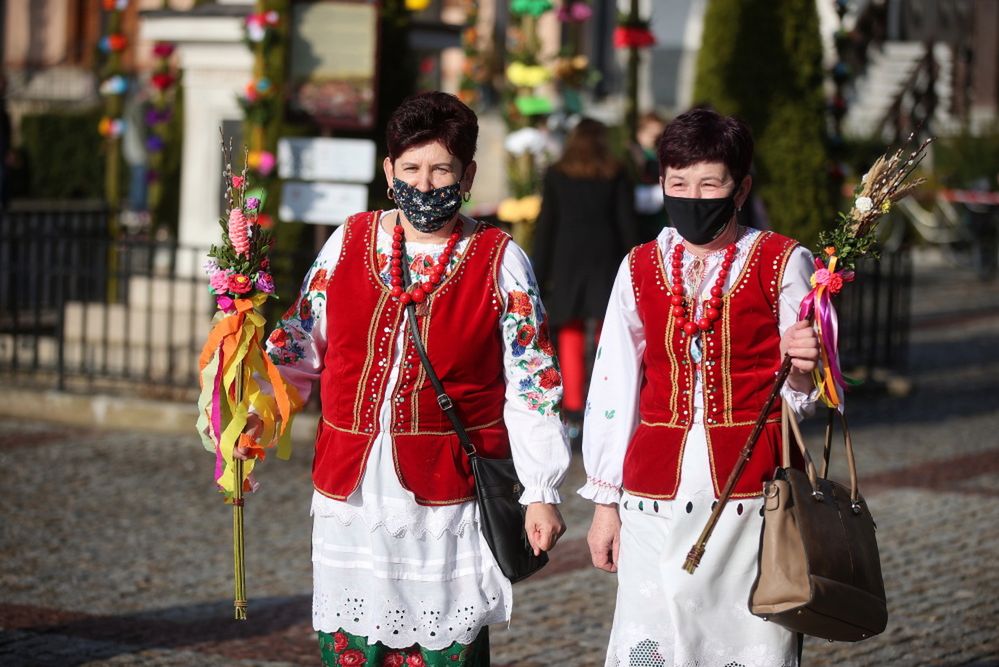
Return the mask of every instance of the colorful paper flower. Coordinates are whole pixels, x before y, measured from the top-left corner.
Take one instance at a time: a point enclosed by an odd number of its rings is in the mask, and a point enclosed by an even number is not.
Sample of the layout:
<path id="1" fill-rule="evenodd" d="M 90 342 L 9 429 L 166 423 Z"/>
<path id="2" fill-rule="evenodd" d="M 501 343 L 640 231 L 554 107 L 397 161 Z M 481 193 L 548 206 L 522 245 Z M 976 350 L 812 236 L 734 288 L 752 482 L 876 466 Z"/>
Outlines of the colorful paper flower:
<path id="1" fill-rule="evenodd" d="M 219 309 L 228 314 L 235 311 L 235 302 L 231 297 L 225 294 L 216 296 L 216 302 Z"/>
<path id="2" fill-rule="evenodd" d="M 160 58 L 169 58 L 174 52 L 176 47 L 173 43 L 167 42 L 156 42 L 153 47 L 153 55 Z"/>
<path id="3" fill-rule="evenodd" d="M 586 2 L 572 2 L 571 3 L 562 5 L 559 9 L 557 15 L 559 20 L 563 22 L 583 22 L 592 17 L 592 9 Z"/>
<path id="4" fill-rule="evenodd" d="M 240 176 L 233 176 L 231 180 L 232 182 L 232 187 L 238 189 L 242 187 L 244 182 L 244 178 Z"/>
<path id="5" fill-rule="evenodd" d="M 544 133 L 537 129 L 531 127 L 527 127 L 515 131 L 509 134 L 504 141 L 504 148 L 510 153 L 517 156 L 529 153 L 537 155 L 543 153 L 547 145 L 547 139 Z"/>
<path id="6" fill-rule="evenodd" d="M 101 51 L 106 53 L 111 52 L 119 52 L 125 49 L 127 45 L 127 39 L 124 34 L 116 33 L 103 37 L 99 42 L 99 47 Z"/>
<path id="7" fill-rule="evenodd" d="M 161 137 L 155 134 L 150 134 L 146 140 L 146 146 L 149 151 L 154 153 L 159 152 L 165 147 L 165 142 Z"/>
<path id="8" fill-rule="evenodd" d="M 266 177 L 273 170 L 276 165 L 276 159 L 272 152 L 264 151 L 251 151 L 247 157 L 247 162 L 248 166 L 261 174 Z"/>
<path id="9" fill-rule="evenodd" d="M 228 287 L 230 291 L 236 294 L 244 294 L 248 292 L 253 288 L 253 284 L 249 277 L 240 273 L 234 273 L 229 275 L 228 280 Z"/>
<path id="10" fill-rule="evenodd" d="M 858 211 L 862 213 L 866 213 L 870 211 L 873 207 L 873 202 L 870 197 L 863 196 L 857 198 L 855 202 L 854 206 Z"/>
<path id="11" fill-rule="evenodd" d="M 507 78 L 514 86 L 521 87 L 535 87 L 544 83 L 550 78 L 550 73 L 545 67 L 538 65 L 529 65 L 519 62 L 515 62 L 508 66 L 506 73 Z"/>
<path id="12" fill-rule="evenodd" d="M 417 12 L 425 10 L 430 4 L 429 0 L 405 0 L 405 7 L 408 11 Z"/>
<path id="13" fill-rule="evenodd" d="M 145 116 L 146 124 L 153 125 L 168 122 L 172 115 L 171 110 L 166 108 L 162 109 L 158 109 L 154 107 L 147 110 Z"/>
<path id="14" fill-rule="evenodd" d="M 535 96 L 522 96 L 515 99 L 514 103 L 519 113 L 525 116 L 543 115 L 552 113 L 554 107 L 551 101 L 545 97 Z"/>
<path id="15" fill-rule="evenodd" d="M 654 36 L 647 26 L 628 26 L 622 25 L 616 27 L 613 36 L 614 46 L 617 48 L 646 48 L 654 45 L 656 41 Z"/>
<path id="16" fill-rule="evenodd" d="M 160 91 L 162 91 L 172 86 L 176 82 L 175 76 L 168 72 L 159 72 L 151 75 L 150 82 L 153 87 Z"/>
<path id="17" fill-rule="evenodd" d="M 114 75 L 103 81 L 100 87 L 100 93 L 104 95 L 121 95 L 128 91 L 128 81 L 123 75 Z"/>
<path id="18" fill-rule="evenodd" d="M 215 271 L 209 274 L 209 282 L 212 289 L 217 293 L 223 293 L 228 290 L 228 274 L 227 272 L 216 267 Z"/>
<path id="19" fill-rule="evenodd" d="M 274 292 L 275 286 L 272 277 L 267 273 L 262 271 L 258 273 L 255 285 L 258 290 L 270 294 Z"/>
<path id="20" fill-rule="evenodd" d="M 540 195 L 530 195 L 519 199 L 511 198 L 503 200 L 499 205 L 497 209 L 497 217 L 501 220 L 511 223 L 529 222 L 534 220 L 539 216 L 541 205 L 541 199 Z"/>
<path id="21" fill-rule="evenodd" d="M 549 10 L 554 6 L 550 0 L 513 0 L 510 6 L 511 13 L 515 15 L 522 15 L 526 14 L 534 17 L 538 17 Z"/>
<path id="22" fill-rule="evenodd" d="M 229 237 L 234 249 L 238 255 L 246 257 L 249 253 L 249 224 L 243 212 L 239 208 L 235 208 L 230 211 L 227 229 Z"/>
<path id="23" fill-rule="evenodd" d="M 258 197 L 250 197 L 246 199 L 245 208 L 249 211 L 255 211 L 259 208 L 261 201 Z"/>
<path id="24" fill-rule="evenodd" d="M 106 137 L 119 137 L 124 132 L 125 124 L 123 120 L 119 118 L 104 117 L 99 121 L 98 130 L 100 135 Z"/>

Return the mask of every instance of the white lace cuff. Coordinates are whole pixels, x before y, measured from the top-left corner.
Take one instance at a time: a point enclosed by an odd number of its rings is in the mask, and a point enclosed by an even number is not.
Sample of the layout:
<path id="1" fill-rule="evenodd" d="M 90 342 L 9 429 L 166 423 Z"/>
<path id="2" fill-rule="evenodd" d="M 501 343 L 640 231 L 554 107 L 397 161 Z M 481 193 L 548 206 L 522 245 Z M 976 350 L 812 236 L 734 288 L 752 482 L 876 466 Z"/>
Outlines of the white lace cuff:
<path id="1" fill-rule="evenodd" d="M 587 475 L 587 480 L 585 485 L 576 492 L 584 498 L 599 504 L 616 504 L 620 501 L 621 495 L 621 488 L 617 486 Z"/>
<path id="2" fill-rule="evenodd" d="M 526 487 L 520 498 L 520 504 L 527 505 L 533 503 L 558 504 L 562 501 L 556 487 L 546 487 L 534 486 L 532 487 Z"/>
<path id="3" fill-rule="evenodd" d="M 815 410 L 815 406 L 818 399 L 818 389 L 814 388 L 808 393 L 799 392 L 785 383 L 782 387 L 781 391 L 781 395 L 799 421 L 813 415 Z"/>

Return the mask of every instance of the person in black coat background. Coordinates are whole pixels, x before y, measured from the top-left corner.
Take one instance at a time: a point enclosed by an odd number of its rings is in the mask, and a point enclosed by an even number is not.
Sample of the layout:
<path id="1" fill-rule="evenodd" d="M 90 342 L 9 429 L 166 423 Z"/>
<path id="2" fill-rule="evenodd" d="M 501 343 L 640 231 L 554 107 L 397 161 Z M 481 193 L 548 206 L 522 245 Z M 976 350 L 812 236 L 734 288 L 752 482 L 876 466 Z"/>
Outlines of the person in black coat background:
<path id="1" fill-rule="evenodd" d="M 581 421 L 585 397 L 585 381 L 602 320 L 620 262 L 639 239 L 633 204 L 633 187 L 622 164 L 611 152 L 607 127 L 594 119 L 583 119 L 569 132 L 561 158 L 551 166 L 544 178 L 542 206 L 536 226 L 532 257 L 536 276 L 548 311 L 550 325 L 555 332 L 564 385 L 563 408 L 571 436 L 576 437 Z"/>

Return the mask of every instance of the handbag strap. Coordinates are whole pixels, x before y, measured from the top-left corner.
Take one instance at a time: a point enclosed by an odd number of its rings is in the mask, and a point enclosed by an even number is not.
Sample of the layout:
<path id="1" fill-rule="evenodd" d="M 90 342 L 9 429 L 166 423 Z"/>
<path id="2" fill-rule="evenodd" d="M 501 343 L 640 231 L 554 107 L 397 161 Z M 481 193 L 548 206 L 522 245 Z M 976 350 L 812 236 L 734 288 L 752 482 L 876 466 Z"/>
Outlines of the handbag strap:
<path id="1" fill-rule="evenodd" d="M 411 301 L 406 305 L 411 336 L 421 362 L 436 393 L 436 399 L 438 404 L 451 423 L 456 433 L 460 443 L 467 456 L 471 459 L 477 455 L 475 448 L 456 412 L 453 401 L 447 394 L 429 359 L 417 324 L 416 305 Z M 407 291 L 411 283 L 411 278 L 408 263 L 405 259 L 405 241 L 403 241 L 402 254 L 403 258 L 402 265 L 403 288 Z"/>
<path id="2" fill-rule="evenodd" d="M 812 486 L 814 498 L 821 499 L 823 494 L 819 489 L 816 469 L 805 444 L 797 419 L 792 415 L 789 407 L 785 401 L 782 406 L 782 467 L 790 467 L 790 449 L 788 427 L 805 459 L 806 473 Z M 855 513 L 859 513 L 859 486 L 852 441 L 844 413 L 834 408 L 830 408 L 830 415 L 827 422 L 822 479 L 826 479 L 829 465 L 829 455 L 832 433 L 833 412 L 839 412 L 844 433 L 844 443 L 846 451 L 847 464 L 850 480 L 850 490 L 851 504 Z"/>

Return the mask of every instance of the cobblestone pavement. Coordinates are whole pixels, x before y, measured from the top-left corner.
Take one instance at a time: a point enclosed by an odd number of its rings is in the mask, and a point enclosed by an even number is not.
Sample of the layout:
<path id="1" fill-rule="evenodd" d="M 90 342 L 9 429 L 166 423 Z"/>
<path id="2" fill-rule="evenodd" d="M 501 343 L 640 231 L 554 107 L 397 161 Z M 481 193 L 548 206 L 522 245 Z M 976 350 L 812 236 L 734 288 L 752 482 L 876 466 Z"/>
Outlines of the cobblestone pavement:
<path id="1" fill-rule="evenodd" d="M 0 645 L 0 665 L 290 666 L 318 664 L 318 651 L 310 626 L 309 499 L 310 495 L 308 443 L 301 443 L 291 462 L 267 461 L 260 475 L 263 486 L 245 507 L 249 622 L 231 621 L 231 516 L 211 489 L 211 461 L 193 438 L 126 432 L 83 431 L 43 423 L 7 420 L 0 433 Z M 923 262 L 916 278 L 910 376 L 914 389 L 909 396 L 861 395 L 849 403 L 863 490 L 877 521 L 891 617 L 885 634 L 855 645 L 806 641 L 804 665 L 999 665 L 999 389 L 999 288 L 975 282 L 969 273 Z M 584 476 L 578 459 L 564 488 L 568 532 L 543 574 L 518 586 L 511 628 L 493 627 L 494 665 L 601 665 L 613 608 L 616 580 L 589 567 L 584 540 L 590 507 L 574 495 Z"/>

